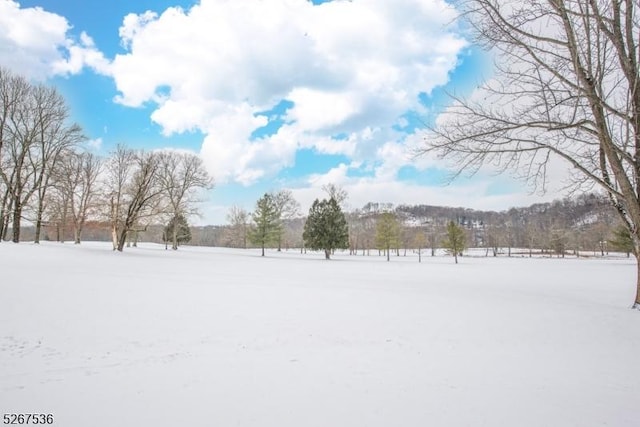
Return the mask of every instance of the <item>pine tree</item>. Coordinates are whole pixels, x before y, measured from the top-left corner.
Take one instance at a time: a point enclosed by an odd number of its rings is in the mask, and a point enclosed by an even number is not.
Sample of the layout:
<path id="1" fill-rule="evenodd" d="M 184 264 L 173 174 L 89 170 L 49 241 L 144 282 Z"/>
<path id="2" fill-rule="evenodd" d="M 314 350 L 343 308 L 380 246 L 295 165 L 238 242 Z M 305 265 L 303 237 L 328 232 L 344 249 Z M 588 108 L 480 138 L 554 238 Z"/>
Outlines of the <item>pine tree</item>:
<path id="1" fill-rule="evenodd" d="M 624 252 L 629 256 L 629 254 L 634 253 L 636 256 L 633 243 L 630 232 L 625 226 L 622 225 L 617 227 L 613 231 L 613 238 L 609 240 L 609 244 L 616 250 Z"/>
<path id="2" fill-rule="evenodd" d="M 456 265 L 458 262 L 458 256 L 466 247 L 466 243 L 467 237 L 463 228 L 452 221 L 447 224 L 446 231 L 446 235 L 445 239 L 442 243 L 444 248 L 450 253 L 454 256 Z"/>
<path id="3" fill-rule="evenodd" d="M 384 212 L 378 219 L 376 223 L 376 244 L 378 248 L 386 251 L 387 261 L 390 261 L 390 252 L 391 248 L 398 247 L 400 240 L 400 225 L 395 215 L 389 212 Z"/>
<path id="4" fill-rule="evenodd" d="M 313 250 L 324 250 L 326 259 L 330 259 L 332 251 L 339 248 L 344 249 L 348 248 L 349 242 L 348 226 L 345 216 L 336 200 L 333 197 L 328 200 L 324 199 L 320 202 L 317 198 L 310 209 L 309 214 L 304 226 L 303 239 L 306 246 Z"/>
<path id="5" fill-rule="evenodd" d="M 280 223 L 277 207 L 273 195 L 266 193 L 256 202 L 256 208 L 252 216 L 252 218 L 255 224 L 255 228 L 249 233 L 249 239 L 255 244 L 260 246 L 262 251 L 261 255 L 265 256 L 265 246 L 270 244 L 276 242 L 280 233 L 281 221 Z"/>
<path id="6" fill-rule="evenodd" d="M 168 242 L 177 242 L 178 245 L 190 242 L 192 237 L 188 222 L 183 215 L 175 215 L 164 229 L 163 234 L 163 240 L 165 243 L 165 250 L 167 247 Z M 177 244 L 171 248 L 177 251 Z"/>

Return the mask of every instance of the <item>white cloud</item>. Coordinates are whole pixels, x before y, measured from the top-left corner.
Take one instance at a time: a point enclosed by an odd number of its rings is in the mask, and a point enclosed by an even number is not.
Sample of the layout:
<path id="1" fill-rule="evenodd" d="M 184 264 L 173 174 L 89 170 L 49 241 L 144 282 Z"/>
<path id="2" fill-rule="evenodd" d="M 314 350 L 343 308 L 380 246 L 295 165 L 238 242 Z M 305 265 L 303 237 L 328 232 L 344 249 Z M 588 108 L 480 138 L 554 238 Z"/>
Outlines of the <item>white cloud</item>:
<path id="1" fill-rule="evenodd" d="M 129 51 L 114 58 L 111 69 L 119 94 L 116 101 L 129 106 L 156 105 L 151 119 L 161 126 L 165 134 L 197 130 L 206 134 L 201 152 L 219 182 L 231 180 L 248 184 L 291 165 L 299 148 L 312 148 L 324 153 L 348 155 L 359 161 L 371 160 L 381 148 L 395 137 L 392 127 L 407 110 L 420 108 L 418 95 L 446 83 L 466 42 L 448 27 L 456 11 L 443 0 L 371 0 L 335 1 L 316 6 L 305 0 L 247 0 L 240 2 L 203 0 L 190 9 L 170 8 L 163 12 L 126 16 L 120 29 L 121 44 Z M 253 131 L 265 125 L 266 118 L 257 114 L 271 109 L 284 98 L 295 103 L 284 116 L 286 123 L 275 135 L 252 140 Z M 333 139 L 339 133 L 347 138 Z"/>
<path id="2" fill-rule="evenodd" d="M 68 21 L 62 16 L 46 11 L 39 7 L 31 8 L 21 8 L 19 4 L 12 0 L 2 0 L 0 4 L 0 63 L 17 73 L 31 78 L 42 79 L 52 75 L 78 73 L 86 66 L 93 68 L 97 72 L 103 74 L 109 74 L 109 62 L 94 45 L 90 37 L 83 32 L 79 41 L 74 40 L 68 33 L 71 27 Z"/>
<path id="3" fill-rule="evenodd" d="M 94 139 L 91 139 L 87 141 L 86 141 L 84 145 L 90 150 L 93 151 L 100 151 L 102 147 L 103 143 L 103 142 L 102 138 L 98 138 Z"/>
<path id="4" fill-rule="evenodd" d="M 68 54 L 54 61 L 51 65 L 51 70 L 53 74 L 77 74 L 81 72 L 83 68 L 87 66 L 94 70 L 97 74 L 110 75 L 110 63 L 96 47 L 91 37 L 83 31 L 80 37 L 80 43 L 67 39 L 65 44 Z"/>
<path id="5" fill-rule="evenodd" d="M 299 126 L 307 131 L 315 131 L 333 127 L 340 124 L 361 110 L 361 107 L 351 94 L 342 92 L 331 92 L 306 88 L 295 88 L 288 94 L 287 98 L 295 104 L 294 108 L 287 114 L 287 119 L 296 121 Z"/>
<path id="6" fill-rule="evenodd" d="M 246 185 L 250 184 L 263 177 L 270 168 L 280 167 L 282 162 L 286 163 L 295 153 L 296 146 L 295 142 L 281 140 L 281 144 L 274 143 L 280 140 L 277 136 L 264 140 L 251 141 L 250 137 L 253 129 L 266 125 L 266 118 L 260 115 L 256 116 L 248 104 L 241 104 L 236 107 L 230 107 L 225 111 L 220 110 L 215 116 L 208 120 L 209 131 L 204 141 L 201 152 L 205 163 L 211 171 L 215 171 L 216 182 L 223 183 L 233 180 Z"/>
<path id="7" fill-rule="evenodd" d="M 140 28 L 144 28 L 146 24 L 151 22 L 157 18 L 157 14 L 152 11 L 147 11 L 139 15 L 132 13 L 125 16 L 123 20 L 123 23 L 119 30 L 119 35 L 121 39 L 121 43 L 124 48 L 129 48 L 132 40 Z"/>
<path id="8" fill-rule="evenodd" d="M 21 9 L 18 3 L 11 0 L 0 1 L 0 63 L 21 74 L 29 75 L 34 77 L 43 78 L 50 73 L 50 64 L 62 57 L 58 49 L 66 43 L 66 33 L 69 28 L 69 24 L 65 18 L 45 11 L 40 8 Z"/>
<path id="9" fill-rule="evenodd" d="M 360 177 L 348 177 L 350 165 L 343 164 L 326 173 L 310 177 L 308 187 L 291 189 L 294 196 L 300 203 L 304 213 L 308 210 L 314 199 L 327 197 L 322 189 L 323 185 L 332 183 L 340 186 L 348 192 L 347 209 L 351 210 L 362 207 L 369 202 L 416 205 L 421 204 L 470 208 L 475 209 L 501 211 L 512 207 L 527 206 L 537 202 L 550 201 L 558 197 L 558 193 L 532 194 L 522 187 L 519 182 L 506 176 L 500 178 L 500 184 L 493 176 L 484 175 L 473 180 L 460 180 L 447 185 L 426 185 L 404 181 L 400 181 L 388 176 Z M 496 185 L 504 185 L 512 190 L 496 194 L 493 190 Z"/>

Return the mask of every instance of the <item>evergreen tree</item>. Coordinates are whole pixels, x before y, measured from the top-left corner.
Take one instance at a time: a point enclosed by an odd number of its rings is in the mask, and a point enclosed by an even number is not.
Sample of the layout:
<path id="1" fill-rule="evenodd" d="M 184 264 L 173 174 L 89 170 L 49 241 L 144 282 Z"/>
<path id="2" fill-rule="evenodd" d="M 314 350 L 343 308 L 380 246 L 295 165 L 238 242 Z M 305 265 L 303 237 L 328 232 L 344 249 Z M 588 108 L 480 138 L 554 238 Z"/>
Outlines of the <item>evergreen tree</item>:
<path id="1" fill-rule="evenodd" d="M 609 240 L 609 244 L 616 250 L 624 252 L 629 256 L 629 254 L 634 253 L 636 256 L 633 243 L 629 230 L 623 225 L 616 227 L 613 231 L 613 238 Z"/>
<path id="2" fill-rule="evenodd" d="M 445 239 L 442 243 L 444 248 L 450 253 L 454 256 L 456 265 L 458 262 L 458 254 L 461 254 L 466 247 L 467 236 L 463 228 L 452 221 L 449 221 L 446 228 L 446 235 Z"/>
<path id="3" fill-rule="evenodd" d="M 266 193 L 257 201 L 255 210 L 252 216 L 255 226 L 253 230 L 249 234 L 249 238 L 252 243 L 260 246 L 262 251 L 261 255 L 265 256 L 265 246 L 275 242 L 280 234 L 280 230 L 281 224 L 276 203 L 272 194 Z"/>
<path id="4" fill-rule="evenodd" d="M 335 249 L 341 248 L 344 249 L 348 248 L 349 242 L 348 226 L 345 216 L 338 203 L 333 197 L 328 200 L 324 199 L 320 202 L 317 198 L 310 209 L 309 214 L 304 226 L 303 239 L 306 246 L 313 250 L 324 250 L 326 259 L 330 259 L 331 252 Z"/>
<path id="5" fill-rule="evenodd" d="M 391 248 L 397 248 L 400 243 L 400 225 L 395 215 L 390 212 L 384 212 L 378 219 L 376 223 L 376 245 L 378 249 L 382 249 L 386 251 L 387 261 L 390 261 L 390 252 Z"/>
<path id="6" fill-rule="evenodd" d="M 188 222 L 183 215 L 175 215 L 164 229 L 163 234 L 163 240 L 165 243 L 165 250 L 167 247 L 167 243 L 175 241 L 178 245 L 190 242 L 192 237 Z M 177 245 L 172 248 L 177 251 Z"/>

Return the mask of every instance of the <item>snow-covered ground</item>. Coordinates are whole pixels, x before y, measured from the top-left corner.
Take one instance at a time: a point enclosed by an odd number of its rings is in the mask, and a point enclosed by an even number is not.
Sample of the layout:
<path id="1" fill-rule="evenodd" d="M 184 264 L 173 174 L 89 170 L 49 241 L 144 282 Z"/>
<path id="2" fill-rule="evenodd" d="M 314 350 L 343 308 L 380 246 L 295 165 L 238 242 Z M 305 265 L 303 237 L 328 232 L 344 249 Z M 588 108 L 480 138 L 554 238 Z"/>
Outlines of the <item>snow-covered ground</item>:
<path id="1" fill-rule="evenodd" d="M 629 309 L 634 295 L 635 267 L 632 260 L 493 258 L 464 257 L 458 266 L 448 257 L 425 258 L 418 264 L 416 255 L 392 258 L 339 255 L 327 263 L 320 254 L 270 253 L 263 259 L 254 251 L 183 247 L 176 253 L 152 244 L 114 254 L 105 243 L 21 245 L 1 243 L 0 254 L 0 413 L 52 413 L 56 426 L 272 426 L 276 427 L 329 426 L 638 426 L 640 394 L 640 313 Z"/>

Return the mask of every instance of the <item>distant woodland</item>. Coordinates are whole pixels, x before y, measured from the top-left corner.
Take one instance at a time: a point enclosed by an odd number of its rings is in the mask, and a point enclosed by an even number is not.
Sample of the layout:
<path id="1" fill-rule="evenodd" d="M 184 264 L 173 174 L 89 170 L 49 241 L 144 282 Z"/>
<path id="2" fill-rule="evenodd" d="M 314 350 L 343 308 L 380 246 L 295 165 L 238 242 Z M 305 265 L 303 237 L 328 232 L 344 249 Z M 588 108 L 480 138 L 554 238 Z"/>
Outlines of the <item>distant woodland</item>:
<path id="1" fill-rule="evenodd" d="M 376 240 L 376 226 L 383 213 L 392 213 L 398 221 L 399 230 L 394 249 L 400 256 L 408 250 L 425 249 L 428 254 L 441 246 L 446 224 L 450 221 L 454 221 L 466 230 L 469 247 L 484 248 L 489 256 L 541 253 L 560 255 L 580 252 L 601 255 L 616 248 L 611 244 L 620 225 L 616 214 L 606 197 L 596 194 L 584 194 L 575 197 L 497 212 L 476 210 L 459 207 L 448 207 L 419 204 L 395 206 L 387 203 L 367 203 L 364 207 L 346 212 L 349 228 L 350 253 L 360 255 L 373 254 L 379 246 Z M 244 234 L 252 227 L 247 224 L 242 228 L 237 225 L 190 226 L 191 236 L 190 245 L 229 247 L 251 247 Z M 302 216 L 283 220 L 283 238 L 281 244 L 283 250 L 299 249 L 303 246 L 302 234 L 306 218 Z M 83 240 L 111 241 L 111 228 L 108 222 L 88 221 L 83 232 Z M 162 243 L 165 226 L 157 223 L 130 235 L 128 245 L 134 245 L 139 241 Z M 73 224 L 56 224 L 45 227 L 44 240 L 73 241 Z M 24 227 L 22 233 L 26 241 L 35 233 L 33 227 Z"/>

